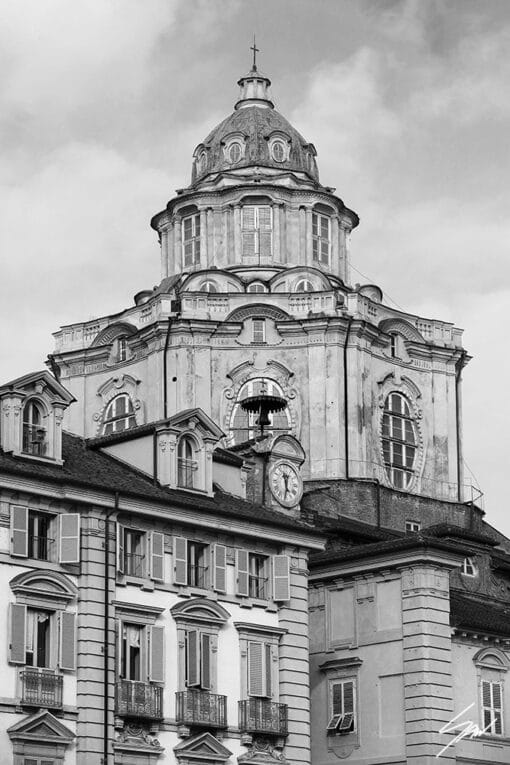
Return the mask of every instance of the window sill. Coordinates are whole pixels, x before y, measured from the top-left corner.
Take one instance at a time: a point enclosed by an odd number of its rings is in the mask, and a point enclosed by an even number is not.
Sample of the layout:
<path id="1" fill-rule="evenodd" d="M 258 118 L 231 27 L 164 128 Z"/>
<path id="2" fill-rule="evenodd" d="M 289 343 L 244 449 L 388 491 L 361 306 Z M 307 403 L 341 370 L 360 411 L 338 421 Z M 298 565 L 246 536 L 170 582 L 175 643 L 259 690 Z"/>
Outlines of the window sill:
<path id="1" fill-rule="evenodd" d="M 64 464 L 64 460 L 46 456 L 42 456 L 34 455 L 20 451 L 13 451 L 12 453 L 14 457 L 19 457 L 27 460 L 31 462 L 42 463 L 61 466 Z"/>

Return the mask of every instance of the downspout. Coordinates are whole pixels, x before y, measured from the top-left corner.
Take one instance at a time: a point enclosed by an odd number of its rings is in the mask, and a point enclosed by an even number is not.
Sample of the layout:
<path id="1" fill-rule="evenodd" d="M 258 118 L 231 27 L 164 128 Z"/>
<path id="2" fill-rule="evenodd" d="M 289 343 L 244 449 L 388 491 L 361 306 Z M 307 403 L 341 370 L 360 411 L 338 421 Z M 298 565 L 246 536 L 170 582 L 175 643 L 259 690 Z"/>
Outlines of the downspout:
<path id="1" fill-rule="evenodd" d="M 163 414 L 165 419 L 167 418 L 168 403 L 167 398 L 168 398 L 167 383 L 167 354 L 170 336 L 170 331 L 172 322 L 172 318 L 168 318 L 167 330 L 166 335 L 164 348 L 163 365 L 163 390 L 164 406 L 164 410 Z"/>
<path id="2" fill-rule="evenodd" d="M 347 347 L 353 318 L 349 317 L 346 335 L 343 350 L 343 357 L 344 367 L 343 371 L 344 375 L 344 440 L 345 462 L 345 478 L 349 480 L 349 446 L 348 423 L 348 384 L 347 361 Z"/>
<path id="3" fill-rule="evenodd" d="M 158 484 L 158 462 L 157 439 L 157 433 L 155 429 L 153 432 L 153 481 L 154 485 Z"/>
<path id="4" fill-rule="evenodd" d="M 462 437 L 461 414 L 461 406 L 462 402 L 461 393 L 461 376 L 464 363 L 467 354 L 465 350 L 462 350 L 461 355 L 456 364 L 455 373 L 455 396 L 456 418 L 456 436 L 457 458 L 457 498 L 459 502 L 463 502 L 463 494 L 461 482 L 462 478 Z"/>
<path id="5" fill-rule="evenodd" d="M 109 649 L 109 620 L 110 616 L 109 599 L 109 569 L 110 547 L 110 536 L 109 532 L 111 515 L 118 513 L 119 507 L 119 493 L 115 491 L 114 498 L 114 509 L 107 514 L 105 519 L 104 560 L 104 637 L 103 646 L 104 666 L 103 689 L 103 765 L 109 765 L 109 742 L 108 725 L 109 703 L 109 658 L 110 654 Z"/>

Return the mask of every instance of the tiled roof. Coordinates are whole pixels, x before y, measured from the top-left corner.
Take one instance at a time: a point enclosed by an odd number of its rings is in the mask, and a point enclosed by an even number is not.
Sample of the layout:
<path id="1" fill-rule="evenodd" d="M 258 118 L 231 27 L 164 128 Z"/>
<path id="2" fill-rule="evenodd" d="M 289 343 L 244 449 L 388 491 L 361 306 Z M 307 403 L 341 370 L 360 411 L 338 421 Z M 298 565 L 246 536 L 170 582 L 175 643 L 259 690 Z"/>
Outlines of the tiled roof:
<path id="1" fill-rule="evenodd" d="M 432 536 L 447 538 L 461 539 L 471 541 L 480 544 L 488 545 L 492 547 L 497 546 L 498 542 L 492 536 L 476 531 L 445 523 L 441 523 L 433 526 L 426 527 L 424 530 L 427 535 Z"/>
<path id="2" fill-rule="evenodd" d="M 111 493 L 116 492 L 146 500 L 173 504 L 183 507 L 188 507 L 214 514 L 254 521 L 259 523 L 292 529 L 297 528 L 312 535 L 320 534 L 300 520 L 252 503 L 222 491 L 217 491 L 213 497 L 177 489 L 164 488 L 139 471 L 118 461 L 109 455 L 87 447 L 86 441 L 80 437 L 63 432 L 63 454 L 64 462 L 62 466 L 13 456 L 0 450 L 0 472 L 27 476 L 35 479 L 51 481 L 60 484 L 69 484 L 81 487 L 85 490 L 101 490 Z"/>
<path id="3" fill-rule="evenodd" d="M 452 591 L 450 599 L 450 616 L 451 626 L 458 629 L 473 630 L 510 637 L 510 604 L 504 604 L 493 601 L 488 602 L 469 597 L 456 591 Z"/>
<path id="4" fill-rule="evenodd" d="M 380 541 L 391 539 L 400 538 L 404 536 L 404 532 L 374 526 L 346 516 L 333 517 L 319 515 L 314 518 L 314 525 L 319 529 L 332 537 L 336 537 L 337 535 L 348 536 L 355 540 Z"/>
<path id="5" fill-rule="evenodd" d="M 365 544 L 350 546 L 332 546 L 325 551 L 312 554 L 310 560 L 312 566 L 324 563 L 336 562 L 341 563 L 345 561 L 414 549 L 436 549 L 463 555 L 469 554 L 469 550 L 463 545 L 454 541 L 431 537 L 427 537 L 424 532 L 407 535 L 403 537 Z"/>

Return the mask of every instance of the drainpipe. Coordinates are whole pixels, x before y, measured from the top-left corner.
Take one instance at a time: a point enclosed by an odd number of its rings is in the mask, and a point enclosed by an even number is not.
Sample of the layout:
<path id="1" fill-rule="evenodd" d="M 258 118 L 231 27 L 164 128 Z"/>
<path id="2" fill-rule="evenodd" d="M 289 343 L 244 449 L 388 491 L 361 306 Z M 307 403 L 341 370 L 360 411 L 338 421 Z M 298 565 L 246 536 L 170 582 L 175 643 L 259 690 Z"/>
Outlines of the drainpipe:
<path id="1" fill-rule="evenodd" d="M 168 415 L 167 412 L 168 408 L 167 377 L 167 354 L 170 336 L 170 331 L 172 322 L 171 318 L 168 318 L 167 330 L 164 348 L 163 365 L 163 387 L 164 409 L 164 418 L 166 419 Z"/>
<path id="2" fill-rule="evenodd" d="M 104 666 L 103 689 L 103 765 L 109 765 L 109 741 L 108 724 L 109 702 L 109 643 L 109 620 L 110 616 L 109 597 L 109 578 L 110 535 L 109 532 L 111 515 L 118 513 L 119 507 L 119 493 L 115 491 L 114 498 L 114 509 L 106 514 L 105 525 L 104 552 L 104 639 L 103 646 Z"/>
<path id="3" fill-rule="evenodd" d="M 348 423 L 348 384 L 347 361 L 347 347 L 353 318 L 349 316 L 349 318 L 345 340 L 343 348 L 344 376 L 344 439 L 345 461 L 345 478 L 349 480 L 349 446 Z"/>
<path id="4" fill-rule="evenodd" d="M 457 457 L 457 497 L 459 502 L 463 502 L 462 479 L 462 435 L 461 412 L 462 405 L 461 390 L 461 375 L 467 353 L 463 349 L 461 355 L 456 364 L 455 371 L 455 396 L 456 418 L 456 435 Z"/>
<path id="5" fill-rule="evenodd" d="M 157 432 L 155 429 L 153 432 L 153 481 L 154 485 L 158 484 L 158 462 L 157 439 Z"/>

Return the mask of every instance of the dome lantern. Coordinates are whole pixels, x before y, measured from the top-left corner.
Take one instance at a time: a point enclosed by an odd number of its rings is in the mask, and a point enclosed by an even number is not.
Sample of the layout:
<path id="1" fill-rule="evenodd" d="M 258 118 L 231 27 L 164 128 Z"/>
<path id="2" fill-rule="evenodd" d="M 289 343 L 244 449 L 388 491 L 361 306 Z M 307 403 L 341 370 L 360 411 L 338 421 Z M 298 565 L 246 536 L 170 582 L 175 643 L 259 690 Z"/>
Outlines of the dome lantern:
<path id="1" fill-rule="evenodd" d="M 255 35 L 252 48 L 253 54 L 253 60 L 252 67 L 249 73 L 238 80 L 238 84 L 240 87 L 240 97 L 235 106 L 235 110 L 242 108 L 253 106 L 258 106 L 264 108 L 274 108 L 274 104 L 269 97 L 269 89 L 271 82 L 268 78 L 257 70 L 256 55 L 259 50 L 256 46 Z"/>

